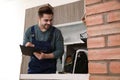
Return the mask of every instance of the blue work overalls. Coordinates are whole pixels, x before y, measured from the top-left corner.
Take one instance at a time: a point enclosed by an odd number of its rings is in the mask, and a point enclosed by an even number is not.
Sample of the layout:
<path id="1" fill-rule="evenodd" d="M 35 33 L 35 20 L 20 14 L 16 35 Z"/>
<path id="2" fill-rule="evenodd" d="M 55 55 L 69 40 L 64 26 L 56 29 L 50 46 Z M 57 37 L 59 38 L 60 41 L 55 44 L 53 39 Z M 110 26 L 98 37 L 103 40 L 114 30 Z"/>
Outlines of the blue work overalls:
<path id="1" fill-rule="evenodd" d="M 56 59 L 43 59 L 41 60 L 37 59 L 32 53 L 29 64 L 28 65 L 28 74 L 43 74 L 52 73 L 56 73 Z M 39 41 L 35 39 L 35 33 L 34 26 L 31 27 L 32 37 L 32 42 L 35 46 L 36 51 L 40 51 L 39 50 L 47 54 L 47 53 L 51 53 L 53 51 L 51 46 L 51 42 L 54 31 L 55 28 L 53 26 L 51 32 L 50 31 L 50 35 L 47 41 Z"/>

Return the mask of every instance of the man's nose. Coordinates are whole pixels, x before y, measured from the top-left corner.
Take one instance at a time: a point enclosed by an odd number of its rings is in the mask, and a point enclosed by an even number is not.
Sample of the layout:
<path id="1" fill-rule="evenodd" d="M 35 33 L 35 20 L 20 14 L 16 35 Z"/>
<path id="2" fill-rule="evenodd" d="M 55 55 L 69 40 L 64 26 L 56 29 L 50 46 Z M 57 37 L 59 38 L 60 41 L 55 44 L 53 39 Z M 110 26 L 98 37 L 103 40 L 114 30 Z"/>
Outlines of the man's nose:
<path id="1" fill-rule="evenodd" d="M 49 21 L 46 23 L 50 25 L 51 23 L 51 21 Z"/>

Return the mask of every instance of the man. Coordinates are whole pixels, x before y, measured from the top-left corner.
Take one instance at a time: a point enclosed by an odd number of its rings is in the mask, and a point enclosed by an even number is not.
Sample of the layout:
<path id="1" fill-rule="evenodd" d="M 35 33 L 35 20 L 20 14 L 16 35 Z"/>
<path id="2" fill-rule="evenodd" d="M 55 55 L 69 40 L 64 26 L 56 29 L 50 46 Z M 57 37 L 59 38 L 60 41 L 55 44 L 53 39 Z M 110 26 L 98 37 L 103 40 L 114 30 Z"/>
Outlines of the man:
<path id="1" fill-rule="evenodd" d="M 63 55 L 64 51 L 63 37 L 60 30 L 56 28 L 53 25 L 52 27 L 53 13 L 52 8 L 49 4 L 48 6 L 44 6 L 39 8 L 38 13 L 38 24 L 32 26 L 27 29 L 24 35 L 24 39 L 23 44 L 24 45 L 27 47 L 32 47 L 37 48 L 35 52 L 33 52 L 32 56 L 31 54 L 31 58 L 28 66 L 28 74 L 38 74 L 43 73 L 41 74 L 46 73 L 44 74 L 49 73 L 56 73 L 56 62 L 57 58 L 59 58 Z"/>

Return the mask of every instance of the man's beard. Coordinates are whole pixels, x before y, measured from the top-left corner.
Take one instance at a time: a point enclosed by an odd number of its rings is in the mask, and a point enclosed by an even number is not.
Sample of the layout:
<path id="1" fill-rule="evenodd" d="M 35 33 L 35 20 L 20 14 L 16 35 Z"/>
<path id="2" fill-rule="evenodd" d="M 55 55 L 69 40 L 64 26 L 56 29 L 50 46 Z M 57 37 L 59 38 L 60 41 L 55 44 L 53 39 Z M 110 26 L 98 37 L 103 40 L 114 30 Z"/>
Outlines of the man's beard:
<path id="1" fill-rule="evenodd" d="M 50 28 L 50 25 L 46 24 L 45 25 L 44 23 L 43 28 L 47 30 L 48 29 Z"/>

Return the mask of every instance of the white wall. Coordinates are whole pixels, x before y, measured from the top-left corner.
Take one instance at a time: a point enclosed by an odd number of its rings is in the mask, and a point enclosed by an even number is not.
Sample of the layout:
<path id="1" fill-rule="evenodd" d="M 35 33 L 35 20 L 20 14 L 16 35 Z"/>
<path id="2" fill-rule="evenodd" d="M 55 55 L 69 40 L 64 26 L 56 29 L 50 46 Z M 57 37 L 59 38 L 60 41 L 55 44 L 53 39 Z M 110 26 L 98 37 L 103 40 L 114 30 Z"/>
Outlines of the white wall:
<path id="1" fill-rule="evenodd" d="M 49 3 L 50 4 L 54 7 L 55 6 L 61 5 L 73 2 L 77 1 L 81 1 L 79 0 L 21 0 L 21 3 L 23 3 L 25 9 L 28 8 L 41 5 Z"/>
<path id="2" fill-rule="evenodd" d="M 19 45 L 20 44 L 22 44 L 23 35 L 24 25 L 25 13 L 25 9 L 32 7 L 33 7 L 48 3 L 52 5 L 52 6 L 56 6 L 72 2 L 77 1 L 79 0 L 0 0 L 0 80 L 19 80 L 19 76 L 21 63 L 21 59 L 22 59 L 20 50 Z"/>

